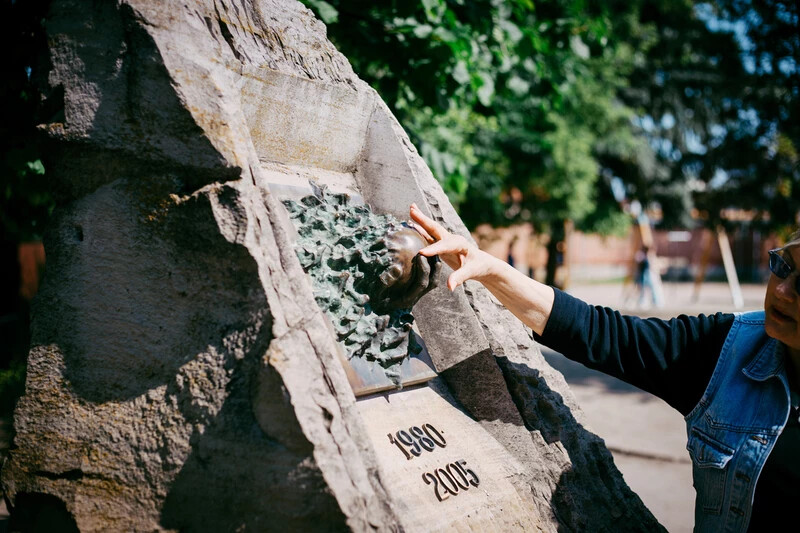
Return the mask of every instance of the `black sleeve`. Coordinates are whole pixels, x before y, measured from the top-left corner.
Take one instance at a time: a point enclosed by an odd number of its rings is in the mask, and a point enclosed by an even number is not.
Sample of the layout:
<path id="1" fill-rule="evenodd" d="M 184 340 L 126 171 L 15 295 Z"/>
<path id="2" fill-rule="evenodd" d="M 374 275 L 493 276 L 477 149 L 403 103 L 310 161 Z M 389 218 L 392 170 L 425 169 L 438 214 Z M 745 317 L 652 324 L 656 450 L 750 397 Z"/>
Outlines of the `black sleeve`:
<path id="1" fill-rule="evenodd" d="M 590 305 L 556 289 L 553 310 L 542 335 L 534 335 L 536 340 L 575 361 L 618 378 L 659 397 L 685 415 L 691 411 L 700 399 L 711 377 L 725 339 L 734 319 L 734 314 L 719 313 L 692 317 L 684 315 L 668 320 L 627 316 L 608 308 Z"/>

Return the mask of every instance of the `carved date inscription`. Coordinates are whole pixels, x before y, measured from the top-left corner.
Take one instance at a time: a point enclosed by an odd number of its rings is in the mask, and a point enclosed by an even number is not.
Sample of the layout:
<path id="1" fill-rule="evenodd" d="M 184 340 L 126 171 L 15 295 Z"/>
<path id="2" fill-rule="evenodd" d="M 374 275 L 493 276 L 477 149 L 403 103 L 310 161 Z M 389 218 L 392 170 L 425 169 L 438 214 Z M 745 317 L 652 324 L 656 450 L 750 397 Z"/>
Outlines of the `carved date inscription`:
<path id="1" fill-rule="evenodd" d="M 480 481 L 476 473 L 466 465 L 466 461 L 459 460 L 447 464 L 430 472 L 422 473 L 422 479 L 428 485 L 433 485 L 434 494 L 439 502 L 447 499 L 451 495 L 455 496 L 471 487 L 477 487 Z M 432 452 L 437 448 L 445 448 L 447 444 L 442 431 L 438 430 L 428 422 L 420 426 L 413 426 L 405 430 L 400 430 L 387 435 L 390 443 L 395 445 L 403 453 L 407 460 L 411 460 L 425 452 Z"/>
<path id="2" fill-rule="evenodd" d="M 439 501 L 445 500 L 451 495 L 456 496 L 462 491 L 468 490 L 470 486 L 477 487 L 480 482 L 478 477 L 473 470 L 466 466 L 466 461 L 462 460 L 450 463 L 443 468 L 438 468 L 433 472 L 426 472 L 421 476 L 427 485 L 433 483 L 435 495 Z"/>
<path id="3" fill-rule="evenodd" d="M 388 436 L 390 443 L 395 444 L 403 453 L 408 461 L 421 455 L 423 450 L 431 453 L 437 447 L 443 448 L 446 447 L 446 442 L 441 433 L 430 424 L 425 423 L 422 427 L 414 426 L 408 428 L 408 431 L 402 430 L 398 431 L 393 434 L 389 433 Z"/>

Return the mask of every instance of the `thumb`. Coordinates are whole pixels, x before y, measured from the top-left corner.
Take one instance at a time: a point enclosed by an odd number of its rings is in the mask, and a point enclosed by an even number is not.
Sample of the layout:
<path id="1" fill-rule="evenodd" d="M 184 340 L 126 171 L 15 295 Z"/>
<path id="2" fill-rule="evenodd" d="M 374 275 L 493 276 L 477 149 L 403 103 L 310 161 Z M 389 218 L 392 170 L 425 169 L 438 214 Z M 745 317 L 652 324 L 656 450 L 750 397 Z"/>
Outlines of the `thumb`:
<path id="1" fill-rule="evenodd" d="M 458 269 L 453 272 L 448 278 L 447 285 L 450 290 L 453 291 L 467 280 L 472 278 L 473 274 L 472 269 L 465 265 Z"/>

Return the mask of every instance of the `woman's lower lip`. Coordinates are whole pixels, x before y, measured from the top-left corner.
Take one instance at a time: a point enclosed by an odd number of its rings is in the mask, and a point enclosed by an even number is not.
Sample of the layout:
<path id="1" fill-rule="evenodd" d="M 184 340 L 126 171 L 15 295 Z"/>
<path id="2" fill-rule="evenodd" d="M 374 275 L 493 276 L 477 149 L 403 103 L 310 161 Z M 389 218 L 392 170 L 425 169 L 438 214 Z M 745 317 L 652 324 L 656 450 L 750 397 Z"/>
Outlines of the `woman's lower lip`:
<path id="1" fill-rule="evenodd" d="M 784 322 L 782 323 L 793 321 L 793 319 L 787 315 L 782 313 L 779 311 L 773 308 L 772 311 L 772 318 L 778 322 Z"/>

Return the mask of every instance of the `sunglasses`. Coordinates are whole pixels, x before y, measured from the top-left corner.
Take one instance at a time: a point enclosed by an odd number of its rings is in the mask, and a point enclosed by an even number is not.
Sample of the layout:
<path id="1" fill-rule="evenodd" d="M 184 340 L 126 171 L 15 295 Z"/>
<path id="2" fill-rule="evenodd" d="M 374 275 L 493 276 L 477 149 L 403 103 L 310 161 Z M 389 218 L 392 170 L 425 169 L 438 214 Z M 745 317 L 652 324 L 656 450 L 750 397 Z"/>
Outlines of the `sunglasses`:
<path id="1" fill-rule="evenodd" d="M 774 275 L 781 279 L 785 279 L 793 273 L 796 269 L 789 265 L 781 255 L 782 248 L 769 250 L 769 268 Z M 800 294 L 800 276 L 797 276 L 794 281 L 794 288 L 796 293 Z"/>

